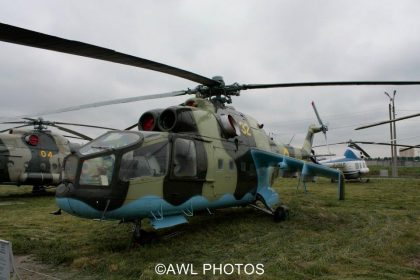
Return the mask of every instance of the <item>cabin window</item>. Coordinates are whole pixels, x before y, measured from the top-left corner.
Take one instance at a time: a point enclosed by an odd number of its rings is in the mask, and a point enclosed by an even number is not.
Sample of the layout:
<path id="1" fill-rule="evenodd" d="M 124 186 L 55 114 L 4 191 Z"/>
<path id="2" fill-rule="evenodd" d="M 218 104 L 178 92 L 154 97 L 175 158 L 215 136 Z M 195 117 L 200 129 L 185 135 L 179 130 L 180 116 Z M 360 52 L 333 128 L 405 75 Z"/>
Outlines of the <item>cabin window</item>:
<path id="1" fill-rule="evenodd" d="M 246 172 L 246 162 L 241 162 L 241 170 L 242 172 Z"/>
<path id="2" fill-rule="evenodd" d="M 229 163 L 229 168 L 230 170 L 234 170 L 234 164 L 233 160 L 230 160 Z"/>
<path id="3" fill-rule="evenodd" d="M 115 155 L 107 155 L 105 156 L 99 157 L 86 160 L 83 162 L 82 169 L 80 177 L 80 184 L 83 185 L 108 186 L 111 181 L 113 173 L 115 160 Z"/>
<path id="4" fill-rule="evenodd" d="M 166 173 L 169 154 L 168 153 L 168 142 L 165 142 L 144 146 L 132 151 L 130 151 L 124 154 L 121 160 L 120 172 L 119 176 L 121 180 L 126 181 L 130 179 L 135 178 L 146 176 L 155 177 L 164 176 Z"/>
<path id="5" fill-rule="evenodd" d="M 224 162 L 223 159 L 218 159 L 218 168 L 219 170 L 223 170 L 224 166 Z"/>
<path id="6" fill-rule="evenodd" d="M 195 177 L 197 174 L 197 160 L 196 147 L 194 141 L 187 139 L 177 138 L 175 141 L 174 146 L 173 169 L 173 174 L 177 177 Z"/>

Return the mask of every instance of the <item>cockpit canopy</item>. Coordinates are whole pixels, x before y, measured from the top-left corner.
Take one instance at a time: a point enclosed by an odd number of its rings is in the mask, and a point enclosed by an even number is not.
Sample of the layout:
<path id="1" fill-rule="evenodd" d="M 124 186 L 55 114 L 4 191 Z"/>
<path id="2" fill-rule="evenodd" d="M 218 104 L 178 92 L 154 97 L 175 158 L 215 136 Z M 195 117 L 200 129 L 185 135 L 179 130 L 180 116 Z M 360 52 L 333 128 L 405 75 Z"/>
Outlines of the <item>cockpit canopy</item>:
<path id="1" fill-rule="evenodd" d="M 87 155 L 99 152 L 106 150 L 111 150 L 115 149 L 122 148 L 132 145 L 142 140 L 144 138 L 141 134 L 129 132 L 123 132 L 113 131 L 107 133 L 92 141 L 86 145 L 82 147 L 79 151 L 81 155 Z"/>
<path id="2" fill-rule="evenodd" d="M 78 152 L 67 157 L 64 166 L 64 179 L 74 183 L 78 181 L 79 185 L 100 186 L 109 186 L 113 180 L 125 182 L 131 179 L 143 177 L 158 177 L 165 176 L 168 170 L 169 156 L 169 140 L 165 134 L 153 132 L 145 132 L 113 131 L 103 135 L 82 147 Z"/>

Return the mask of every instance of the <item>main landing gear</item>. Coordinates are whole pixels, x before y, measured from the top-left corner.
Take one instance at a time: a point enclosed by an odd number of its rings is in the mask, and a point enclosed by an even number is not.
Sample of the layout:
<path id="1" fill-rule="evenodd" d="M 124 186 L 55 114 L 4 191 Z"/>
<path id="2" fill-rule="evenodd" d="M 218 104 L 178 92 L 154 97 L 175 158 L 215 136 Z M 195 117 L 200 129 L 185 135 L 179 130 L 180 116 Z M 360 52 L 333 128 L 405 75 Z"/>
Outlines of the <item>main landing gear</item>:
<path id="1" fill-rule="evenodd" d="M 32 194 L 37 195 L 41 195 L 46 193 L 46 187 L 42 185 L 34 185 L 32 190 Z"/>
<path id="2" fill-rule="evenodd" d="M 263 198 L 259 197 L 254 203 L 250 205 L 256 209 L 273 216 L 274 221 L 277 222 L 285 221 L 288 218 L 289 214 L 289 209 L 285 205 L 281 205 L 277 207 L 274 209 L 266 204 Z"/>
<path id="3" fill-rule="evenodd" d="M 289 209 L 285 206 L 278 206 L 274 211 L 273 213 L 274 221 L 277 222 L 285 221 L 288 218 L 289 214 Z"/>
<path id="4" fill-rule="evenodd" d="M 132 235 L 131 246 L 148 244 L 153 242 L 157 240 L 157 234 L 154 232 L 149 232 L 142 229 L 141 228 L 141 220 L 134 220 L 133 223 Z"/>

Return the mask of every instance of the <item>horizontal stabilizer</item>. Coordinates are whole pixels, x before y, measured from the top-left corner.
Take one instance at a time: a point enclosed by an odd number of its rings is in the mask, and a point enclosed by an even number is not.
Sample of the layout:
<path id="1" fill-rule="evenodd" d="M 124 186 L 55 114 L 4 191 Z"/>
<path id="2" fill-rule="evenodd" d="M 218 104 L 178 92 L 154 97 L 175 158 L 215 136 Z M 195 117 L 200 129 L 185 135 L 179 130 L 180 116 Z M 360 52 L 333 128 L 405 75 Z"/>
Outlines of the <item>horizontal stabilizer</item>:
<path id="1" fill-rule="evenodd" d="M 157 230 L 159 229 L 166 228 L 174 226 L 181 224 L 188 223 L 187 219 L 182 215 L 173 215 L 171 216 L 166 216 L 158 219 L 154 218 L 150 220 L 151 222 L 152 227 Z"/>

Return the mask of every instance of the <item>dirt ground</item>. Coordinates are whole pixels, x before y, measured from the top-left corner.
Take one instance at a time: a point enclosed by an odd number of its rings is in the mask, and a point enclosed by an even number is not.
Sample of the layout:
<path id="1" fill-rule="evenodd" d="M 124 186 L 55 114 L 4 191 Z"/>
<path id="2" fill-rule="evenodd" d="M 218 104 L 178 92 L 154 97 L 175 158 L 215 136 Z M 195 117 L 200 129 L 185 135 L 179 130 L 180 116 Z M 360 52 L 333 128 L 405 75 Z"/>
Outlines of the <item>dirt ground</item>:
<path id="1" fill-rule="evenodd" d="M 17 273 L 12 274 L 11 279 L 32 280 L 48 280 L 46 279 L 55 280 L 60 280 L 75 279 L 76 271 L 70 271 L 67 269 L 60 267 L 55 267 L 46 265 L 38 262 L 33 259 L 30 255 L 20 256 L 14 256 L 15 268 Z M 77 279 L 92 279 L 90 278 L 81 278 L 77 275 Z"/>

